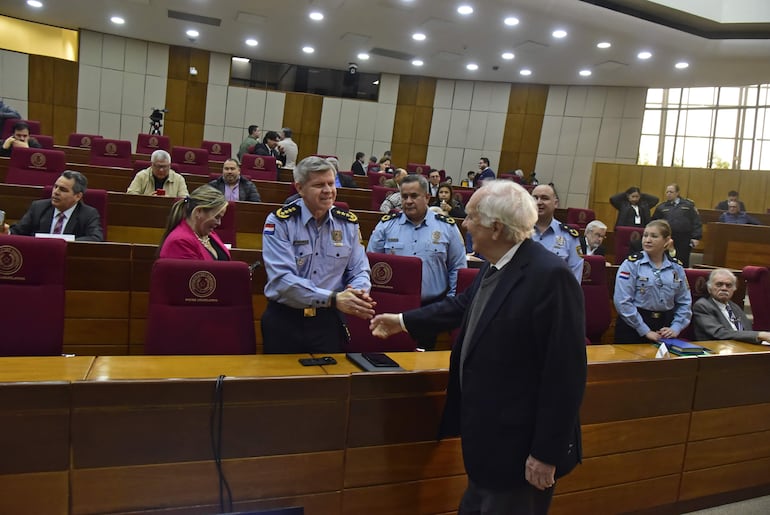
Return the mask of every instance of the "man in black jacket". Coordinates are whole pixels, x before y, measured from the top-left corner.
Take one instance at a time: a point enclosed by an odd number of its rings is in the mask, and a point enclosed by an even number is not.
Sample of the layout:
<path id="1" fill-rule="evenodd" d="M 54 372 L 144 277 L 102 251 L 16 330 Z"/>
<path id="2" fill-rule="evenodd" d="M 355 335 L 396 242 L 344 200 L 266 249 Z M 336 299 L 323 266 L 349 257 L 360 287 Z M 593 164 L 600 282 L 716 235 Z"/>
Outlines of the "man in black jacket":
<path id="1" fill-rule="evenodd" d="M 209 185 L 217 189 L 224 194 L 227 201 L 238 201 L 261 202 L 261 198 L 256 187 L 252 181 L 242 176 L 239 163 L 234 159 L 227 159 L 223 164 L 223 169 L 222 176 L 209 182 Z"/>
<path id="2" fill-rule="evenodd" d="M 651 219 L 664 219 L 670 224 L 676 253 L 675 257 L 680 260 L 685 268 L 689 267 L 689 261 L 691 249 L 697 246 L 702 236 L 702 223 L 698 212 L 692 200 L 680 197 L 680 188 L 675 182 L 665 188 L 666 201 L 658 205 Z"/>
<path id="3" fill-rule="evenodd" d="M 276 158 L 276 166 L 279 168 L 283 167 L 283 162 L 278 145 L 280 137 L 276 131 L 268 131 L 265 136 L 262 143 L 257 144 L 254 149 L 253 154 L 272 157 Z"/>
<path id="4" fill-rule="evenodd" d="M 18 147 L 29 148 L 41 148 L 41 146 L 37 140 L 30 136 L 29 125 L 24 122 L 17 122 L 12 128 L 12 134 L 4 140 L 0 149 L 0 156 L 9 158 L 14 148 Z"/>

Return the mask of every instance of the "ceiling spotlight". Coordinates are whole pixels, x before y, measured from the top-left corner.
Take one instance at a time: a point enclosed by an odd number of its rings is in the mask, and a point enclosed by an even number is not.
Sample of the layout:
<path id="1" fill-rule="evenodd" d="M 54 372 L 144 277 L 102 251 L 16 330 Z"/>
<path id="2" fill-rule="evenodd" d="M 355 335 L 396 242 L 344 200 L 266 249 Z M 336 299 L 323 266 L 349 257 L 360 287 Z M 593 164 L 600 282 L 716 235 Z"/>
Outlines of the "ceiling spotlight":
<path id="1" fill-rule="evenodd" d="M 648 59 L 652 57 L 652 53 L 648 51 L 643 51 L 639 53 L 638 53 L 637 57 L 640 59 L 644 60 Z"/>
<path id="2" fill-rule="evenodd" d="M 519 71 L 520 75 L 525 76 L 530 76 L 532 75 L 532 71 L 529 69 L 525 69 L 522 69 Z"/>
<path id="3" fill-rule="evenodd" d="M 191 29 L 186 31 L 186 36 L 187 34 L 188 38 L 195 38 L 199 37 L 199 33 L 197 30 Z"/>
<path id="4" fill-rule="evenodd" d="M 565 30 L 559 29 L 552 32 L 552 36 L 555 38 L 559 39 L 563 38 L 567 36 L 567 32 Z"/>
<path id="5" fill-rule="evenodd" d="M 244 63 L 248 63 L 250 59 L 241 57 L 235 57 L 235 56 L 231 58 L 232 61 L 237 62 Z"/>
<path id="6" fill-rule="evenodd" d="M 504 52 L 501 57 L 504 59 L 509 60 L 511 60 L 515 58 L 514 53 L 510 52 Z"/>
<path id="7" fill-rule="evenodd" d="M 122 17 L 116 16 L 114 16 L 110 18 L 110 20 L 111 22 L 118 25 L 121 25 L 125 23 L 125 21 Z"/>
<path id="8" fill-rule="evenodd" d="M 418 66 L 416 67 L 423 66 L 424 62 L 422 60 L 418 59 L 415 59 L 411 62 L 413 66 Z"/>
<path id="9" fill-rule="evenodd" d="M 311 54 L 314 52 L 314 48 L 310 46 L 304 46 L 302 49 L 303 52 L 307 54 Z"/>
<path id="10" fill-rule="evenodd" d="M 680 61 L 682 62 L 678 62 L 675 64 L 675 68 L 680 69 L 685 69 L 689 67 L 689 63 L 688 62 Z"/>
<path id="11" fill-rule="evenodd" d="M 258 45 L 258 41 L 257 40 L 252 38 L 253 39 L 249 39 L 245 40 L 245 43 L 249 46 L 250 46 L 254 47 Z"/>
<path id="12" fill-rule="evenodd" d="M 511 16 L 510 17 L 506 17 L 504 20 L 504 24 L 508 26 L 514 26 L 519 24 L 519 19 L 515 17 Z"/>
<path id="13" fill-rule="evenodd" d="M 324 15 L 320 12 L 316 11 L 312 11 L 314 12 L 309 13 L 310 20 L 311 19 L 315 21 L 320 21 L 324 19 Z"/>
<path id="14" fill-rule="evenodd" d="M 29 5 L 31 7 L 37 8 L 41 8 L 43 5 L 44 4 L 40 1 L 36 0 L 27 0 L 27 5 Z"/>
<path id="15" fill-rule="evenodd" d="M 423 41 L 426 39 L 426 35 L 423 33 L 421 33 L 417 32 L 419 33 L 414 33 L 412 36 L 413 39 L 417 41 Z"/>
<path id="16" fill-rule="evenodd" d="M 478 70 L 479 66 L 475 63 L 470 63 L 466 65 L 466 69 L 470 71 L 474 71 Z"/>
<path id="17" fill-rule="evenodd" d="M 604 49 L 610 48 L 611 47 L 611 43 L 606 41 L 603 41 L 596 44 L 597 48 Z"/>
<path id="18" fill-rule="evenodd" d="M 457 11 L 459 14 L 464 15 L 469 15 L 473 13 L 474 11 L 472 6 L 465 4 L 458 6 Z"/>
<path id="19" fill-rule="evenodd" d="M 379 85 L 380 81 L 379 83 L 379 80 L 376 80 L 372 82 L 372 85 Z"/>
<path id="20" fill-rule="evenodd" d="M 368 60 L 370 57 L 370 55 L 366 53 L 360 53 L 356 56 L 361 60 Z"/>
<path id="21" fill-rule="evenodd" d="M 591 70 L 585 69 L 579 71 L 579 75 L 583 77 L 588 77 L 592 75 L 592 74 Z"/>

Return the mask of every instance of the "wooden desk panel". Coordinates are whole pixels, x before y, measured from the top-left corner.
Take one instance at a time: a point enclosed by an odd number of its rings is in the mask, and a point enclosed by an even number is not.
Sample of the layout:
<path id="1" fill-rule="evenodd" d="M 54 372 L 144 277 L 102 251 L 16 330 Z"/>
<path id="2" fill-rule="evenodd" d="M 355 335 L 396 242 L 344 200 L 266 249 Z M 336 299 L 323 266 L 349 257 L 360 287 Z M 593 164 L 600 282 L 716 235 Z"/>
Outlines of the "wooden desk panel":
<path id="1" fill-rule="evenodd" d="M 0 383 L 27 382 L 74 381 L 82 380 L 86 378 L 95 358 L 90 356 L 75 356 L 71 357 L 57 356 L 41 356 L 37 357 L 0 357 Z"/>
<path id="2" fill-rule="evenodd" d="M 704 264 L 741 269 L 747 265 L 756 265 L 765 266 L 770 263 L 770 226 L 755 226 L 717 223 L 708 224 L 709 237 L 704 249 L 703 260 Z"/>
<path id="3" fill-rule="evenodd" d="M 693 407 L 694 411 L 714 409 L 735 406 L 770 403 L 770 352 L 760 352 L 752 354 L 706 356 L 699 359 L 700 368 L 698 372 L 698 386 L 695 392 Z"/>

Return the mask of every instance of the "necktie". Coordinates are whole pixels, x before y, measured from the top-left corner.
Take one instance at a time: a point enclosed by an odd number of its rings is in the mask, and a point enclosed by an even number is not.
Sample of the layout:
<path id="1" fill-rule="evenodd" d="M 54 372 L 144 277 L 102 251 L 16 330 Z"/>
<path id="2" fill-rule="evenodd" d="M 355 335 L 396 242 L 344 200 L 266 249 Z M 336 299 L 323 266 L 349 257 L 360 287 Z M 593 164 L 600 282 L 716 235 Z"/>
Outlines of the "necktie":
<path id="1" fill-rule="evenodd" d="M 729 305 L 728 303 L 726 306 L 726 310 L 728 314 L 730 320 L 733 325 L 735 326 L 736 330 L 740 331 L 743 330 L 743 326 L 740 320 L 735 314 Z"/>
<path id="2" fill-rule="evenodd" d="M 498 272 L 498 269 L 494 266 L 490 265 L 488 269 L 485 274 L 484 279 L 488 279 L 489 278 L 493 275 Z"/>
<path id="3" fill-rule="evenodd" d="M 62 234 L 64 227 L 65 214 L 61 211 L 57 216 L 57 220 L 53 230 L 52 234 Z"/>

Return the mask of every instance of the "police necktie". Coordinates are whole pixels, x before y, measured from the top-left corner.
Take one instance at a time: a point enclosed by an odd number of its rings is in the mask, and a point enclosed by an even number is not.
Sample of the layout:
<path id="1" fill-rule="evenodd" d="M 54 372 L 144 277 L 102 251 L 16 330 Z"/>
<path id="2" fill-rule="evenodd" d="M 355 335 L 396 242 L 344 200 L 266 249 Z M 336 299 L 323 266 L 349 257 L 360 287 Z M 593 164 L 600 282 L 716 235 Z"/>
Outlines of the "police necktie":
<path id="1" fill-rule="evenodd" d="M 64 212 L 60 212 L 57 216 L 57 220 L 52 232 L 52 234 L 62 234 L 64 228 L 64 224 L 65 216 Z"/>

